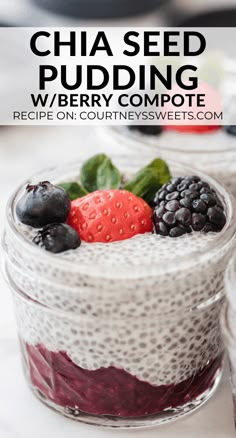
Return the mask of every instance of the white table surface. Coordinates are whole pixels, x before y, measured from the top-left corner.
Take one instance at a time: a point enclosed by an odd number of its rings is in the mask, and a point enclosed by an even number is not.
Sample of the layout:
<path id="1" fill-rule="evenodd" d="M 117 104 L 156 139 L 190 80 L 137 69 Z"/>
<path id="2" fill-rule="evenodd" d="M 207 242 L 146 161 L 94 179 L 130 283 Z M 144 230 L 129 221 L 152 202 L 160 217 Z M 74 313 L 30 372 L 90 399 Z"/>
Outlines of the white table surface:
<path id="1" fill-rule="evenodd" d="M 137 431 L 121 431 L 97 428 L 83 425 L 64 418 L 45 407 L 32 395 L 25 382 L 22 372 L 15 325 L 10 295 L 0 275 L 0 423 L 0 438 L 111 438 L 117 436 L 121 438 L 155 438 L 235 438 L 235 431 L 233 421 L 233 410 L 227 370 L 219 388 L 211 400 L 194 414 L 188 416 L 174 423 L 157 428 Z M 121 144 L 119 150 L 111 149 L 111 146 L 102 144 L 98 139 L 97 133 L 90 128 L 63 127 L 33 128 L 16 127 L 12 128 L 0 128 L 0 233 L 3 228 L 4 208 L 8 197 L 17 184 L 36 171 L 48 166 L 65 162 L 100 151 L 116 154 L 126 152 Z"/>

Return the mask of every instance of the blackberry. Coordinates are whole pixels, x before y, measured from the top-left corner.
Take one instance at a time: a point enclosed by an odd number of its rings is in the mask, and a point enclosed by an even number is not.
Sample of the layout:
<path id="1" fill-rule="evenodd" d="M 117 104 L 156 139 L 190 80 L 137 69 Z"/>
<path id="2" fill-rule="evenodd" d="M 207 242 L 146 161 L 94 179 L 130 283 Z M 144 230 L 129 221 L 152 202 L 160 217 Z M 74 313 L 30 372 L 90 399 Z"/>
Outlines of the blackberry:
<path id="1" fill-rule="evenodd" d="M 193 231 L 212 232 L 220 232 L 226 223 L 226 217 L 224 211 L 223 205 L 216 192 L 207 182 L 203 181 L 197 176 L 187 177 L 178 177 L 172 178 L 170 182 L 164 185 L 156 194 L 153 204 L 153 232 L 163 236 L 178 237 L 182 235 Z"/>
<path id="2" fill-rule="evenodd" d="M 16 205 L 16 215 L 21 222 L 32 227 L 39 228 L 52 223 L 60 223 L 65 222 L 69 213 L 71 203 L 69 198 L 64 189 L 56 186 L 47 181 L 37 183 L 37 185 L 27 185 L 25 192 Z"/>
<path id="3" fill-rule="evenodd" d="M 80 238 L 77 232 L 73 228 L 68 225 L 64 224 L 49 224 L 42 229 L 38 231 L 36 235 L 33 240 L 33 242 L 48 251 L 54 253 L 60 253 L 67 250 L 74 249 L 78 248 L 80 246 L 81 242 Z"/>
<path id="4" fill-rule="evenodd" d="M 159 125 L 131 125 L 130 124 L 129 129 L 133 131 L 137 131 L 145 135 L 156 136 L 160 135 L 162 132 L 162 127 Z"/>

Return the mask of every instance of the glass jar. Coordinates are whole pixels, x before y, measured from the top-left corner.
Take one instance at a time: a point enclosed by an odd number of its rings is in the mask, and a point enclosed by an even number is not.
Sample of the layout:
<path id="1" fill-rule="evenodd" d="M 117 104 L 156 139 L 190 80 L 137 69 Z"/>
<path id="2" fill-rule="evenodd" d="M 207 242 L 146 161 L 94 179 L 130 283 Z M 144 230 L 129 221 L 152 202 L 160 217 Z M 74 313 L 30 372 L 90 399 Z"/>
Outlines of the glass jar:
<path id="1" fill-rule="evenodd" d="M 236 214 L 234 201 L 222 186 L 207 176 L 197 173 L 215 188 L 225 207 L 227 222 L 221 233 L 190 233 L 175 239 L 147 233 L 125 241 L 103 244 L 82 244 L 78 250 L 56 255 L 47 252 L 32 243 L 27 234 L 26 227 L 16 223 L 15 206 L 26 184 L 41 180 L 56 182 L 76 179 L 81 163 L 74 163 L 70 166 L 46 171 L 25 182 L 14 194 L 8 204 L 6 225 L 4 237 L 5 274 L 14 299 L 15 309 L 25 373 L 29 385 L 39 399 L 65 416 L 91 424 L 115 427 L 141 427 L 164 423 L 194 410 L 208 400 L 218 385 L 222 371 L 223 349 L 219 326 L 219 314 L 224 299 L 223 286 L 224 271 L 236 242 Z M 192 175 L 195 171 L 180 165 L 170 164 L 172 175 Z M 123 164 L 123 174 L 133 174 L 137 169 Z"/>
<path id="2" fill-rule="evenodd" d="M 235 425 L 236 423 L 236 300 L 235 296 L 236 274 L 236 255 L 231 260 L 226 271 L 225 278 L 225 287 L 227 299 L 227 303 L 223 307 L 221 315 L 221 327 L 224 341 L 228 354 L 230 365 L 231 386 L 233 395 Z"/>
<path id="3" fill-rule="evenodd" d="M 140 157 L 140 163 L 145 158 L 146 160 L 158 156 L 166 160 L 172 160 L 183 163 L 187 166 L 192 166 L 209 175 L 223 184 L 236 196 L 236 137 L 229 134 L 223 129 L 216 130 L 203 134 L 182 133 L 169 131 L 164 131 L 159 135 L 151 135 L 143 134 L 126 126 L 111 126 L 98 130 L 101 136 L 109 145 L 112 142 L 117 146 L 121 144 L 126 146 L 126 149 Z"/>

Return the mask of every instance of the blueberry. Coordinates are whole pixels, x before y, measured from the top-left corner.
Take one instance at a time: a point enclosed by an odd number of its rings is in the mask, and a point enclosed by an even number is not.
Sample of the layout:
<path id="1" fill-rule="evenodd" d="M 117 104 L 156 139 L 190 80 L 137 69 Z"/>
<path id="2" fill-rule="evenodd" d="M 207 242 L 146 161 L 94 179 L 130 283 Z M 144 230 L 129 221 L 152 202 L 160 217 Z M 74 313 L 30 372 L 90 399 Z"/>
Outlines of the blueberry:
<path id="1" fill-rule="evenodd" d="M 60 224 L 52 224 L 46 225 L 43 229 L 39 230 L 33 240 L 33 242 L 48 251 L 54 253 L 60 253 L 71 249 L 75 249 L 79 247 L 81 243 L 80 238 L 76 231 L 71 227 L 65 224 L 58 223 Z"/>
<path id="2" fill-rule="evenodd" d="M 236 136 L 236 125 L 226 125 L 225 128 L 224 128 L 227 133 L 228 134 L 234 136 Z"/>
<path id="3" fill-rule="evenodd" d="M 205 203 L 202 199 L 194 199 L 192 203 L 192 207 L 195 212 L 205 214 L 207 211 L 207 207 Z"/>
<path id="4" fill-rule="evenodd" d="M 145 135 L 156 136 L 161 134 L 162 132 L 162 127 L 159 125 L 130 125 L 129 128 L 131 130 L 137 131 Z"/>
<path id="5" fill-rule="evenodd" d="M 203 214 L 197 213 L 193 213 L 192 218 L 192 227 L 194 231 L 201 231 L 205 225 L 206 223 L 206 218 Z"/>
<path id="6" fill-rule="evenodd" d="M 175 215 L 176 220 L 182 225 L 186 225 L 187 226 L 191 224 L 192 219 L 192 215 L 190 210 L 186 208 L 182 208 L 178 210 Z"/>
<path id="7" fill-rule="evenodd" d="M 38 183 L 37 185 L 28 185 L 25 192 L 16 205 L 16 215 L 21 222 L 27 225 L 37 228 L 53 223 L 60 223 L 65 222 L 69 213 L 71 203 L 69 198 L 64 189 L 53 185 L 47 181 Z"/>

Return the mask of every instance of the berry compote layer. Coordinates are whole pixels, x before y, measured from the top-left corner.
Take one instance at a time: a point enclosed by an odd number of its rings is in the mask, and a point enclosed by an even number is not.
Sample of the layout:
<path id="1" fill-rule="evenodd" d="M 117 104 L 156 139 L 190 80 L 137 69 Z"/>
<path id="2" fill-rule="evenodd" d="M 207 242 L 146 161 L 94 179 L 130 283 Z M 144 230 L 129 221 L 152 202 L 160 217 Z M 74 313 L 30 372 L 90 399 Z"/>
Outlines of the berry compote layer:
<path id="1" fill-rule="evenodd" d="M 233 205 L 230 197 L 221 186 L 206 177 L 217 193 L 224 207 L 226 222 L 221 232 L 188 232 L 176 238 L 146 232 L 125 240 L 106 243 L 90 243 L 82 241 L 80 247 L 57 254 L 50 254 L 32 243 L 36 230 L 19 222 L 13 212 L 14 227 L 8 227 L 6 234 L 8 274 L 15 288 L 14 298 L 20 337 L 22 342 L 27 373 L 32 385 L 48 400 L 61 407 L 96 415 L 107 415 L 123 417 L 139 417 L 180 407 L 190 402 L 210 388 L 221 365 L 223 350 L 219 327 L 219 315 L 223 298 L 223 275 L 235 243 L 233 220 Z M 186 171 L 173 166 L 172 175 L 186 175 Z M 59 180 L 66 180 L 61 175 Z"/>
<path id="2" fill-rule="evenodd" d="M 108 415 L 126 417 L 137 417 L 159 413 L 166 410 L 182 406 L 195 399 L 212 386 L 217 371 L 221 368 L 222 355 L 212 361 L 201 370 L 191 377 L 177 384 L 173 384 L 156 386 L 138 379 L 124 370 L 115 367 L 101 368 L 94 370 L 86 370 L 74 364 L 65 352 L 51 352 L 41 345 L 34 346 L 25 344 L 25 353 L 31 384 L 45 397 L 57 405 L 71 409 L 71 414 L 78 409 L 82 412 L 94 415 Z"/>

